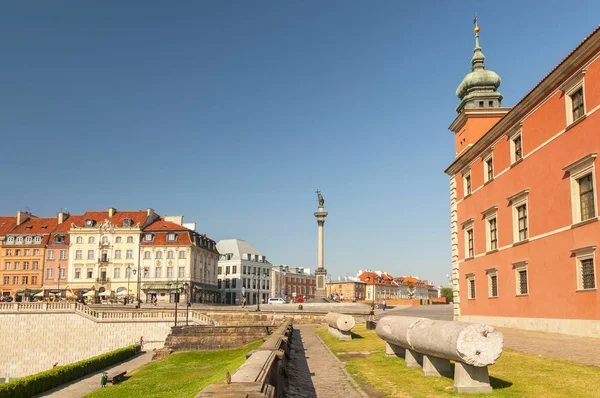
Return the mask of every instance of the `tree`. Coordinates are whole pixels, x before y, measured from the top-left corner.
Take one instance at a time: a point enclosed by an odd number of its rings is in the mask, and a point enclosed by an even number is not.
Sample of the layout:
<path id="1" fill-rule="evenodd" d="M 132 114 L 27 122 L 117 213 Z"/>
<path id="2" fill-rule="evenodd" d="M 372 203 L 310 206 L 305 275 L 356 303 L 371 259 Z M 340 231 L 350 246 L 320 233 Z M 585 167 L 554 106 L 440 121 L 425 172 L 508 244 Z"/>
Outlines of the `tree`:
<path id="1" fill-rule="evenodd" d="M 453 293 L 452 288 L 444 287 L 441 291 L 441 297 L 445 297 L 448 303 L 449 301 L 449 303 L 453 302 Z"/>

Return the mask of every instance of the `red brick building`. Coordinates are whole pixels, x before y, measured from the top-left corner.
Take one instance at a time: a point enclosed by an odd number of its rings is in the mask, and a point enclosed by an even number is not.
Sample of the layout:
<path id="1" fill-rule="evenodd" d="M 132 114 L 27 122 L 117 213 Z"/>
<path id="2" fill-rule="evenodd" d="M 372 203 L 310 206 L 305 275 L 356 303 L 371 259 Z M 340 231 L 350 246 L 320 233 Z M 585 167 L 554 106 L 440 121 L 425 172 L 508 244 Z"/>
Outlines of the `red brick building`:
<path id="1" fill-rule="evenodd" d="M 520 101 L 513 108 L 502 108 L 498 74 L 485 69 L 484 59 L 479 42 L 479 28 L 476 28 L 476 46 L 472 61 L 472 70 L 456 90 L 461 101 L 457 109 L 458 116 L 450 127 L 456 138 L 456 160 L 447 168 L 451 186 L 451 231 L 455 319 L 528 329 L 600 337 L 600 296 L 598 289 L 596 254 L 600 241 L 600 226 L 598 222 L 597 175 L 595 171 L 600 148 L 600 28 L 594 31 Z"/>

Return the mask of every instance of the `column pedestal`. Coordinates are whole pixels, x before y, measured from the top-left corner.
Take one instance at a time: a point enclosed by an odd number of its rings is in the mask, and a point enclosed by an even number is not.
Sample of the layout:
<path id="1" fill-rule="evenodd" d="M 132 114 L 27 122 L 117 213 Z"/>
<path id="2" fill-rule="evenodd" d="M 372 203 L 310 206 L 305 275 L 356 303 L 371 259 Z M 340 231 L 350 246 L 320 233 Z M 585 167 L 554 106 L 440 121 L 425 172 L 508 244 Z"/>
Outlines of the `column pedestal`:
<path id="1" fill-rule="evenodd" d="M 316 279 L 316 285 L 315 298 L 316 300 L 325 299 L 326 297 L 326 279 L 327 271 L 323 268 L 319 268 L 315 271 Z"/>

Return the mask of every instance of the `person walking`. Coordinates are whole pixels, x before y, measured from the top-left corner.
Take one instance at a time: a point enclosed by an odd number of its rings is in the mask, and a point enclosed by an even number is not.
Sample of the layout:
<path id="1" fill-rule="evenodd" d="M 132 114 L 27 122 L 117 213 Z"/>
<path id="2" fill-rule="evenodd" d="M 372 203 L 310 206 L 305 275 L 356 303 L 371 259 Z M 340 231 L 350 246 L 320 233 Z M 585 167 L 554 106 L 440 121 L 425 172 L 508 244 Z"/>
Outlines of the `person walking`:
<path id="1" fill-rule="evenodd" d="M 371 305 L 369 313 L 369 321 L 374 321 L 375 319 L 375 306 L 373 305 Z"/>
<path id="2" fill-rule="evenodd" d="M 387 303 L 385 299 L 384 299 L 382 304 L 383 306 L 383 311 L 385 311 L 387 307 Z"/>

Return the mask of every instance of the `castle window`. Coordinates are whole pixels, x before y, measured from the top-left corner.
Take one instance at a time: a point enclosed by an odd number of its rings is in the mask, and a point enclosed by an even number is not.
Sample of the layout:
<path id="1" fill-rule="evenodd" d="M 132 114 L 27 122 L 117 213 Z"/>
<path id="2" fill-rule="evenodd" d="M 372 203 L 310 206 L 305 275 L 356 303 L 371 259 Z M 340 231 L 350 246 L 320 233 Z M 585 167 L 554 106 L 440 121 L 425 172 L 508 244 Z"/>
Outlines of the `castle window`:
<path id="1" fill-rule="evenodd" d="M 596 218 L 598 212 L 595 194 L 595 169 L 594 165 L 596 154 L 592 153 L 562 169 L 570 174 L 572 215 L 572 223 L 575 224 Z"/>

